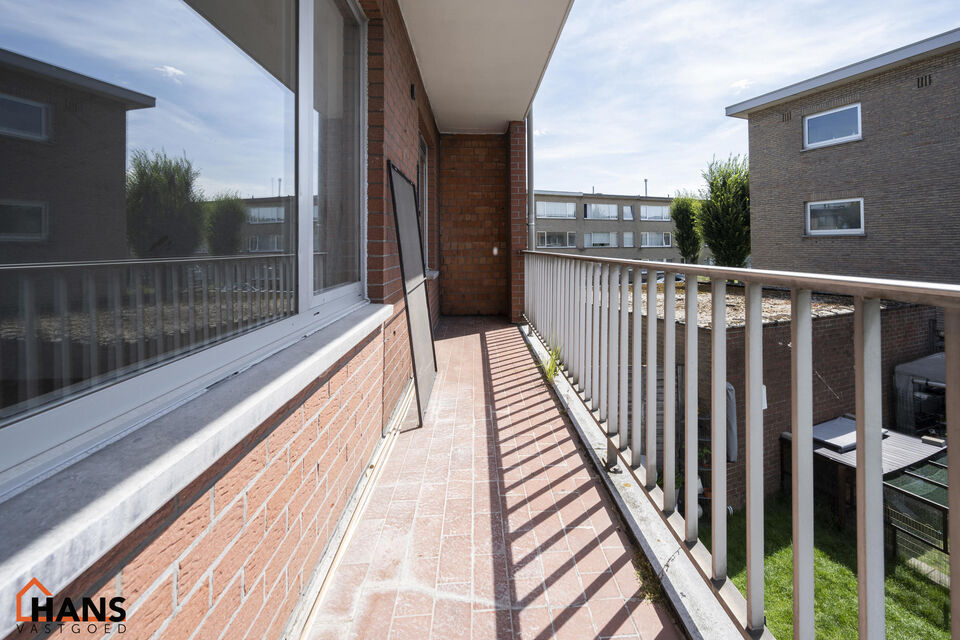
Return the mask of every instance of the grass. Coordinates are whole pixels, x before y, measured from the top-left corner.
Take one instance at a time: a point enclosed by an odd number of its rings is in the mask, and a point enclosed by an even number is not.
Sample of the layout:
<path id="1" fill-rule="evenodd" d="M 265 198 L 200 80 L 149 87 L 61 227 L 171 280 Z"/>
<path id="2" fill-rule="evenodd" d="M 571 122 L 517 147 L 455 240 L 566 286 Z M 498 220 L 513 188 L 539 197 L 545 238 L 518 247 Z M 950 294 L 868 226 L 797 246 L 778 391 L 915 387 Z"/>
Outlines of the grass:
<path id="1" fill-rule="evenodd" d="M 857 637 L 858 611 L 855 530 L 840 530 L 827 508 L 817 505 L 815 526 L 815 613 L 816 637 L 843 640 Z M 904 563 L 887 560 L 886 586 L 886 637 L 892 640 L 904 640 L 949 638 L 949 590 L 931 582 Z M 777 495 L 768 499 L 765 506 L 765 609 L 768 626 L 776 638 L 791 638 L 793 634 L 792 585 L 792 517 L 789 496 Z M 728 519 L 728 574 L 741 592 L 746 593 L 746 514 L 741 510 Z M 701 520 L 701 540 L 709 547 L 709 520 Z"/>

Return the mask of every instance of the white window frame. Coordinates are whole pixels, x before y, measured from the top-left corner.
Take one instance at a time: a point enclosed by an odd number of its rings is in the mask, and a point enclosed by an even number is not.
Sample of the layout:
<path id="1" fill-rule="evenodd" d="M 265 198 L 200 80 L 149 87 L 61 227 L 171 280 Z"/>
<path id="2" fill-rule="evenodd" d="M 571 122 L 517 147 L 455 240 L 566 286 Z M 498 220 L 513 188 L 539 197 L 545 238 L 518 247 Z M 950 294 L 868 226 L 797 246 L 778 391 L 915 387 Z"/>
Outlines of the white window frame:
<path id="1" fill-rule="evenodd" d="M 641 248 L 668 248 L 672 247 L 672 232 L 648 231 L 641 232 Z M 649 244 L 649 239 L 652 234 L 660 235 L 662 239 L 662 244 Z"/>
<path id="2" fill-rule="evenodd" d="M 285 217 L 285 212 L 283 206 L 278 205 L 278 206 L 252 205 L 247 208 L 251 211 L 251 215 L 249 215 L 248 223 L 252 225 L 267 224 L 282 224 L 286 222 Z M 283 217 L 278 219 L 267 219 L 255 218 L 252 214 L 252 209 L 266 209 L 264 208 L 278 209 L 284 213 Z"/>
<path id="3" fill-rule="evenodd" d="M 804 149 L 812 149 L 839 144 L 862 139 L 862 112 L 861 103 L 857 102 L 832 109 L 803 116 L 803 143 Z M 814 143 L 808 143 L 808 124 L 811 119 L 829 115 L 846 109 L 856 108 L 857 116 L 857 133 L 852 135 L 832 139 Z"/>
<path id="4" fill-rule="evenodd" d="M 607 203 L 584 203 L 584 219 L 589 220 L 605 220 L 614 221 L 619 219 L 620 214 L 618 205 Z M 615 213 L 613 217 L 590 217 L 588 214 L 592 206 L 605 207 L 612 207 Z"/>
<path id="5" fill-rule="evenodd" d="M 566 246 L 569 248 L 577 248 L 577 236 L 576 232 L 567 232 L 567 239 Z"/>
<path id="6" fill-rule="evenodd" d="M 623 236 L 622 241 L 622 246 L 625 248 L 635 248 L 635 239 L 634 232 L 630 231 L 626 231 L 622 232 Z M 629 234 L 629 239 L 630 245 L 627 244 L 627 238 Z"/>
<path id="7" fill-rule="evenodd" d="M 40 234 L 6 234 L 0 233 L 0 242 L 41 242 L 49 239 L 49 222 L 48 203 L 40 201 L 30 201 L 6 199 L 0 199 L 0 205 L 23 206 L 40 208 L 41 212 L 41 230 Z"/>
<path id="8" fill-rule="evenodd" d="M 862 198 L 847 198 L 819 201 L 813 201 L 805 203 L 805 231 L 807 236 L 860 236 L 865 235 L 865 218 L 864 199 Z M 860 229 L 854 229 L 812 230 L 810 224 L 810 211 L 811 205 L 819 205 L 845 203 L 857 201 L 860 205 Z"/>
<path id="9" fill-rule="evenodd" d="M 298 313 L 195 352 L 171 359 L 128 378 L 22 412 L 5 421 L 0 429 L 0 500 L 56 473 L 64 467 L 131 432 L 172 409 L 202 394 L 208 387 L 268 357 L 331 324 L 367 304 L 367 260 L 367 45 L 368 21 L 354 0 L 346 0 L 358 24 L 361 47 L 359 141 L 360 185 L 360 281 L 336 287 L 318 294 L 313 294 L 313 220 L 312 175 L 314 16 L 314 0 L 299 0 L 298 44 L 297 146 Z"/>
<path id="10" fill-rule="evenodd" d="M 42 131 L 40 135 L 32 134 L 0 125 L 0 134 L 23 139 L 44 142 L 50 140 L 51 130 L 51 107 L 49 104 L 35 101 L 3 93 L 0 93 L 0 97 L 19 103 L 41 108 L 41 119 Z"/>
<path id="11" fill-rule="evenodd" d="M 535 217 L 539 219 L 576 219 L 577 213 L 576 202 L 537 200 L 535 204 Z M 572 204 L 572 211 L 568 215 L 560 216 L 546 214 L 547 204 L 562 204 L 567 205 L 567 208 L 569 212 Z M 541 213 L 541 204 L 545 205 L 542 208 L 545 213 Z"/>
<path id="12" fill-rule="evenodd" d="M 592 232 L 588 234 L 585 234 L 584 248 L 598 248 L 603 249 L 614 248 L 618 248 L 617 237 L 618 233 L 614 231 L 606 231 L 602 232 Z M 596 245 L 592 240 L 597 233 L 607 235 L 610 243 L 602 245 Z M 590 235 L 589 242 L 589 246 L 587 243 L 586 235 Z"/>
<path id="13" fill-rule="evenodd" d="M 537 248 L 576 248 L 576 232 L 556 231 L 546 231 L 542 230 L 537 232 Z M 564 234 L 564 244 L 556 247 L 550 246 L 547 245 L 547 233 Z M 571 243 L 571 236 L 573 239 L 573 243 Z"/>
<path id="14" fill-rule="evenodd" d="M 641 205 L 640 218 L 641 220 L 650 221 L 671 221 L 669 205 Z M 654 207 L 665 210 L 665 217 L 660 216 L 656 217 L 650 217 L 649 210 Z"/>
<path id="15" fill-rule="evenodd" d="M 622 219 L 625 221 L 630 221 L 634 220 L 634 210 L 633 212 L 634 206 L 632 205 L 622 205 Z M 627 214 L 628 210 L 630 212 L 628 217 Z"/>

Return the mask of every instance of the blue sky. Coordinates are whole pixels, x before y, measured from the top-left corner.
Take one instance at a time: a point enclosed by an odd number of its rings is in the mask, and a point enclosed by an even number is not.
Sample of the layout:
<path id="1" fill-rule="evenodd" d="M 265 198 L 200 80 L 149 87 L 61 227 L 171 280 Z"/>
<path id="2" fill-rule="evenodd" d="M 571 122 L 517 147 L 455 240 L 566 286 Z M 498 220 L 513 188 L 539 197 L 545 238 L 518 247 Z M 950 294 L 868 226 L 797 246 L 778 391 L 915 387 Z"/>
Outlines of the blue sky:
<path id="1" fill-rule="evenodd" d="M 850 0 L 774 2 L 745 2 L 741 0 L 698 0 L 667 3 L 644 0 L 576 0 L 534 103 L 536 189 L 634 194 L 643 193 L 643 178 L 649 179 L 649 195 L 672 195 L 679 189 L 696 190 L 701 187 L 701 170 L 712 159 L 747 153 L 747 122 L 723 116 L 725 107 L 760 94 L 960 26 L 960 14 L 956 0 L 910 2 Z"/>

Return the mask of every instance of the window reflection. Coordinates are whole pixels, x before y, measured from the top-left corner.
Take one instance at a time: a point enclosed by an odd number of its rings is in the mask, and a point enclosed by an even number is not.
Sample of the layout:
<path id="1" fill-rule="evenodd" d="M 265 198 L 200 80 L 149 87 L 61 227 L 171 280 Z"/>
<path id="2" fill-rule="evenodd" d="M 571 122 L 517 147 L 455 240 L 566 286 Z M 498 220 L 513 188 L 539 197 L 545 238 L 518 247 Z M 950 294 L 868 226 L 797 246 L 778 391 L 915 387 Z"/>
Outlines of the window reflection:
<path id="1" fill-rule="evenodd" d="M 136 3 L 68 0 L 6 0 L 0 28 L 0 240 L 0 416 L 13 414 L 106 380 L 114 380 L 171 357 L 259 326 L 294 312 L 295 76 L 295 6 L 293 0 L 143 0 Z"/>

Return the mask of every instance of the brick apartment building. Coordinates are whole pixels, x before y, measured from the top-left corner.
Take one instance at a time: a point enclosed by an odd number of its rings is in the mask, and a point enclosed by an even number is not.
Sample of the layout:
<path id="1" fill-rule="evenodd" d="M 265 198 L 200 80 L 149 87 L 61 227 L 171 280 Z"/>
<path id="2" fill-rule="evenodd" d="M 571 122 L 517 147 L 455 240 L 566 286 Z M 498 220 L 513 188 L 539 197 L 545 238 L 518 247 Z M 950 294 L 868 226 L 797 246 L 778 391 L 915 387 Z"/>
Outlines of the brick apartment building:
<path id="1" fill-rule="evenodd" d="M 609 257 L 680 262 L 681 257 L 673 241 L 674 226 L 668 211 L 673 198 L 554 191 L 535 191 L 537 247 L 563 253 L 598 255 Z"/>
<path id="2" fill-rule="evenodd" d="M 960 263 L 955 256 L 960 237 L 960 219 L 956 214 L 960 189 L 960 28 L 727 107 L 726 115 L 748 119 L 751 192 L 752 265 L 756 268 L 952 282 L 960 282 Z"/>
<path id="3" fill-rule="evenodd" d="M 569 10 L 570 1 L 421 3 L 410 0 L 191 0 L 116 11 L 66 2 L 16 12 L 0 23 L 0 40 L 52 68 L 70 68 L 70 78 L 92 90 L 63 96 L 16 82 L 12 72 L 0 68 L 0 140 L 23 172 L 43 169 L 44 183 L 0 181 L 0 201 L 51 201 L 72 188 L 75 166 L 94 172 L 82 208 L 99 193 L 105 208 L 97 233 L 123 242 L 120 190 L 128 170 L 113 138 L 147 151 L 166 149 L 193 162 L 197 189 L 210 197 L 223 191 L 284 212 L 258 211 L 259 221 L 279 238 L 297 238 L 294 246 L 246 241 L 241 256 L 193 256 L 147 260 L 85 254 L 81 263 L 26 264 L 0 241 L 0 287 L 17 293 L 0 311 L 3 329 L 0 422 L 0 590 L 6 593 L 1 637 L 19 637 L 15 629 L 14 596 L 35 578 L 55 596 L 123 597 L 127 633 L 138 638 L 273 638 L 298 636 L 355 505 L 368 465 L 412 396 L 410 346 L 387 161 L 419 185 L 432 314 L 494 314 L 518 321 L 523 302 L 522 250 L 526 248 L 526 116 Z M 110 146 L 90 144 L 67 123 L 109 108 L 117 112 Z M 127 115 L 93 76 L 155 96 L 157 107 Z M 43 141 L 10 136 L 17 127 L 43 130 Z M 37 262 L 47 261 L 42 238 L 36 238 Z M 324 270 L 311 258 L 324 251 Z"/>

